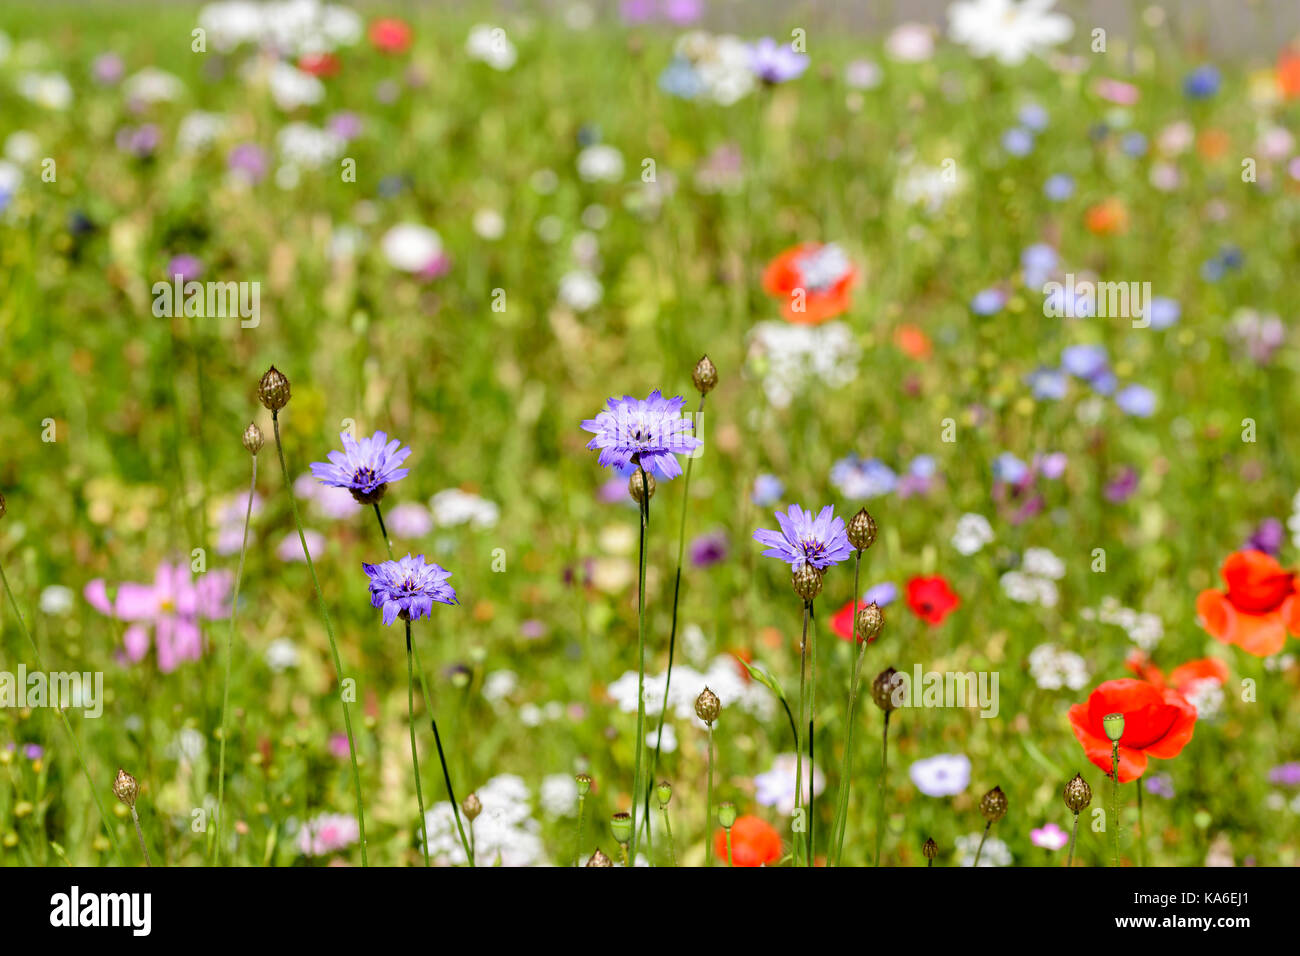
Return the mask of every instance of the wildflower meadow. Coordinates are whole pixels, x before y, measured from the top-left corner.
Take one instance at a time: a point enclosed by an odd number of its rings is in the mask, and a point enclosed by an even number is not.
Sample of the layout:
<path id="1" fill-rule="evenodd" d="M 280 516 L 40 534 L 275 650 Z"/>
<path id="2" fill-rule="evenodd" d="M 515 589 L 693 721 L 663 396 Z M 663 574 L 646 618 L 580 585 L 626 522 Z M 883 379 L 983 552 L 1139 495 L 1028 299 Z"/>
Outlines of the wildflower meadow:
<path id="1" fill-rule="evenodd" d="M 1300 256 L 1300 24 L 1286 4 L 1126 4 L 1106 20 L 1063 0 L 958 0 L 928 20 L 905 9 L 860 23 L 851 4 L 754 4 L 723 0 L 431 4 L 297 0 L 47 5 L 15 0 L 0 8 L 0 865 L 16 867 L 689 867 L 1088 868 L 1293 866 L 1300 862 L 1300 471 L 1296 270 Z M 1222 16 L 1245 20 L 1238 43 L 1217 35 Z"/>

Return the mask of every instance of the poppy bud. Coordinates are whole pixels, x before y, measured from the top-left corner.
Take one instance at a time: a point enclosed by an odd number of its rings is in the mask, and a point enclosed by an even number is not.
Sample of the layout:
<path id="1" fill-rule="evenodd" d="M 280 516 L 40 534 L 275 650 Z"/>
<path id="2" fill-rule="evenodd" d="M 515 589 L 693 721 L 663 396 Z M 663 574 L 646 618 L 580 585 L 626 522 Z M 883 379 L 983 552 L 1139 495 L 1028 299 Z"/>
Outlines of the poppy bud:
<path id="1" fill-rule="evenodd" d="M 937 844 L 932 838 L 928 838 L 924 844 L 922 850 L 923 854 L 927 860 L 932 860 L 937 856 L 938 850 Z"/>
<path id="2" fill-rule="evenodd" d="M 1104 731 L 1110 741 L 1115 742 L 1119 741 L 1123 735 L 1125 723 L 1125 718 L 1123 713 L 1106 714 L 1103 718 L 1103 725 Z"/>
<path id="3" fill-rule="evenodd" d="M 242 437 L 242 443 L 245 448 L 251 455 L 256 456 L 264 445 L 264 437 L 259 427 L 254 423 L 250 423 L 245 430 Z"/>
<path id="4" fill-rule="evenodd" d="M 276 412 L 287 404 L 290 398 L 290 384 L 288 379 L 272 365 L 260 380 L 258 388 L 258 399 L 269 410 Z"/>
<path id="5" fill-rule="evenodd" d="M 737 812 L 734 803 L 727 801 L 719 804 L 718 813 L 718 819 L 721 826 L 725 829 L 730 830 L 737 818 Z"/>
<path id="6" fill-rule="evenodd" d="M 597 848 L 584 866 L 591 867 L 612 867 L 614 862 L 607 856 L 598 848 Z"/>
<path id="7" fill-rule="evenodd" d="M 1007 811 L 1008 804 L 1007 799 L 1000 787 L 995 787 L 982 797 L 980 803 L 980 812 L 989 823 L 993 823 L 1003 818 Z"/>
<path id="8" fill-rule="evenodd" d="M 671 799 L 672 791 L 671 785 L 666 780 L 660 782 L 656 791 L 658 800 L 661 808 L 666 809 Z"/>
<path id="9" fill-rule="evenodd" d="M 628 489 L 632 499 L 640 503 L 642 500 L 643 488 L 649 487 L 649 497 L 653 498 L 656 488 L 656 480 L 651 472 L 644 472 L 644 481 L 642 469 L 638 468 L 630 475 Z"/>
<path id="10" fill-rule="evenodd" d="M 717 695 L 706 686 L 695 701 L 695 712 L 698 718 L 707 724 L 711 724 L 717 720 L 720 713 L 721 703 Z"/>
<path id="11" fill-rule="evenodd" d="M 860 552 L 869 548 L 876 538 L 877 528 L 873 518 L 863 507 L 853 517 L 848 523 L 846 529 L 847 536 L 851 544 Z"/>
<path id="12" fill-rule="evenodd" d="M 119 800 L 128 807 L 134 809 L 139 789 L 137 779 L 120 767 L 113 785 L 113 791 Z"/>
<path id="13" fill-rule="evenodd" d="M 623 811 L 613 813 L 611 820 L 611 833 L 619 844 L 629 844 L 631 837 L 632 826 L 630 813 Z"/>
<path id="14" fill-rule="evenodd" d="M 1077 774 L 1068 782 L 1064 790 L 1064 800 L 1067 808 L 1076 814 L 1080 812 L 1088 806 L 1091 800 L 1092 794 L 1090 787 L 1080 774 Z"/>
<path id="15" fill-rule="evenodd" d="M 893 698 L 893 693 L 898 677 L 898 673 L 893 667 L 889 667 L 878 675 L 873 681 L 871 690 L 873 699 L 877 706 L 887 713 L 896 708 Z"/>
<path id="16" fill-rule="evenodd" d="M 482 804 L 476 793 L 470 792 L 462 802 L 461 808 L 468 820 L 472 822 L 479 816 L 482 810 Z"/>
<path id="17" fill-rule="evenodd" d="M 578 788 L 578 792 L 582 797 L 588 794 L 592 785 L 592 780 L 591 776 L 585 773 L 579 773 L 574 777 Z"/>
<path id="18" fill-rule="evenodd" d="M 876 603 L 873 602 L 859 609 L 855 621 L 855 629 L 857 633 L 857 638 L 861 641 L 868 642 L 875 639 L 881 632 L 885 623 L 883 613 Z"/>
<path id="19" fill-rule="evenodd" d="M 692 377 L 695 387 L 703 397 L 716 386 L 718 377 L 716 368 L 706 354 L 698 362 L 693 371 Z"/>
<path id="20" fill-rule="evenodd" d="M 823 581 L 823 571 L 810 564 L 805 563 L 793 573 L 792 584 L 796 594 L 806 601 L 811 601 L 820 593 Z"/>

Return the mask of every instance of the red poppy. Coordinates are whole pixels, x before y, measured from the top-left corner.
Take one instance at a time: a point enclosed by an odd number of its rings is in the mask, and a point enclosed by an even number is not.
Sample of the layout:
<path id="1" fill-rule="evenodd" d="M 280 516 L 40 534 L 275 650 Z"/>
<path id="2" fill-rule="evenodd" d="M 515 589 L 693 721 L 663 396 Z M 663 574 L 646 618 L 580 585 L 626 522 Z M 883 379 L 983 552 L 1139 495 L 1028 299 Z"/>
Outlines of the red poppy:
<path id="1" fill-rule="evenodd" d="M 1290 49 L 1281 51 L 1276 68 L 1276 76 L 1279 88 L 1284 98 L 1289 100 L 1300 97 L 1300 50 Z"/>
<path id="2" fill-rule="evenodd" d="M 378 50 L 385 53 L 398 54 L 405 52 L 411 45 L 413 34 L 412 28 L 403 20 L 395 18 L 383 18 L 372 22 L 368 34 L 371 44 Z"/>
<path id="3" fill-rule="evenodd" d="M 768 294 L 783 299 L 783 317 L 788 321 L 799 324 L 818 324 L 846 312 L 851 304 L 850 292 L 858 277 L 858 272 L 837 245 L 812 242 L 798 245 L 782 252 L 767 265 L 762 280 L 763 288 Z"/>
<path id="4" fill-rule="evenodd" d="M 781 857 L 781 839 L 777 830 L 764 820 L 752 815 L 745 815 L 737 818 L 731 829 L 731 857 L 733 865 L 739 867 L 758 867 L 774 862 Z M 714 848 L 716 856 L 723 861 L 727 860 L 726 831 L 719 827 L 714 836 Z"/>
<path id="5" fill-rule="evenodd" d="M 1262 551 L 1246 550 L 1232 553 L 1222 565 L 1221 574 L 1227 586 L 1227 591 L 1205 590 L 1197 597 L 1196 608 L 1201 625 L 1220 642 L 1237 645 L 1252 655 L 1263 657 L 1277 653 L 1283 648 L 1287 632 L 1300 636 L 1300 599 L 1297 595 L 1296 574 L 1283 568 L 1273 557 Z"/>
<path id="6" fill-rule="evenodd" d="M 1161 688 L 1147 681 L 1126 678 L 1103 682 L 1091 694 L 1087 702 L 1074 705 L 1068 713 L 1071 725 L 1089 760 L 1109 774 L 1111 770 L 1112 744 L 1105 732 L 1102 718 L 1111 713 L 1122 713 L 1125 718 L 1123 733 L 1119 742 L 1119 783 L 1126 783 L 1141 777 L 1145 771 L 1148 757 L 1170 759 L 1178 755 L 1192 737 L 1197 715 L 1195 707 L 1177 690 L 1171 687 Z"/>
<path id="7" fill-rule="evenodd" d="M 308 53 L 301 56 L 298 61 L 298 68 L 303 72 L 319 77 L 332 77 L 339 72 L 341 64 L 340 58 L 331 53 Z"/>
<path id="8" fill-rule="evenodd" d="M 950 588 L 948 582 L 941 576 L 911 578 L 907 583 L 907 602 L 912 611 L 931 625 L 940 625 L 948 614 L 959 606 L 961 600 Z"/>
<path id="9" fill-rule="evenodd" d="M 1123 202 L 1116 198 L 1110 197 L 1090 207 L 1085 214 L 1085 224 L 1089 231 L 1097 235 L 1106 236 L 1127 232 L 1128 222 L 1128 212 Z"/>
<path id="10" fill-rule="evenodd" d="M 906 323 L 895 329 L 894 341 L 899 349 L 911 358 L 921 361 L 929 360 L 932 353 L 932 344 L 929 338 L 921 328 L 911 323 Z"/>
<path id="11" fill-rule="evenodd" d="M 1152 663 L 1147 655 L 1141 650 L 1135 650 L 1126 661 L 1126 665 L 1137 677 L 1150 683 L 1160 689 L 1171 687 L 1186 695 L 1194 685 L 1203 681 L 1211 680 L 1221 685 L 1229 679 L 1229 669 L 1225 662 L 1216 658 L 1203 658 L 1187 662 L 1177 667 L 1166 677 L 1160 669 Z"/>

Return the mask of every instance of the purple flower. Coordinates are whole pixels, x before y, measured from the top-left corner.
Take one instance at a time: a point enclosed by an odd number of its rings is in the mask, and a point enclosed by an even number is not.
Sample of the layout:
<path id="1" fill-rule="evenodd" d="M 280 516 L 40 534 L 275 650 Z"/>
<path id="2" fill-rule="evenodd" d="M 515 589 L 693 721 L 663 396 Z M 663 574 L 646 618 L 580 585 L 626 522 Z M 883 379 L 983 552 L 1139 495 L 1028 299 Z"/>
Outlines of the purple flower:
<path id="1" fill-rule="evenodd" d="M 305 562 L 306 558 L 299 535 L 295 532 L 289 532 L 282 540 L 276 550 L 277 557 L 281 560 L 287 562 Z M 322 534 L 312 529 L 306 529 L 303 534 L 311 551 L 319 555 L 325 547 L 325 540 Z"/>
<path id="2" fill-rule="evenodd" d="M 148 158 L 155 152 L 161 141 L 161 134 L 157 124 L 147 123 L 137 127 L 122 127 L 116 134 L 115 141 L 118 149 L 139 158 Z"/>
<path id="3" fill-rule="evenodd" d="M 807 68 L 810 58 L 805 54 L 796 52 L 790 44 L 779 44 L 770 37 L 762 37 L 750 50 L 750 65 L 756 76 L 765 83 L 774 84 L 785 82 L 801 75 Z"/>
<path id="4" fill-rule="evenodd" d="M 1065 174 L 1056 174 L 1048 178 L 1044 186 L 1044 192 L 1048 199 L 1057 202 L 1065 201 L 1073 195 L 1075 186 L 1073 178 Z"/>
<path id="5" fill-rule="evenodd" d="M 971 763 L 967 756 L 959 754 L 944 754 L 914 762 L 909 769 L 909 776 L 920 791 L 928 796 L 937 797 L 953 796 L 965 790 L 970 781 Z"/>
<path id="6" fill-rule="evenodd" d="M 1021 264 L 1025 286 L 1035 288 L 1043 286 L 1057 269 L 1059 257 L 1056 251 L 1051 245 L 1044 243 L 1037 243 L 1026 248 L 1021 255 Z"/>
<path id="7" fill-rule="evenodd" d="M 776 557 L 791 564 L 792 570 L 797 571 L 806 565 L 823 569 L 845 560 L 852 554 L 843 519 L 834 516 L 834 506 L 828 505 L 816 515 L 792 504 L 787 513 L 774 512 L 781 531 L 758 529 L 752 534 L 755 540 L 770 547 L 762 555 Z"/>
<path id="8" fill-rule="evenodd" d="M 203 266 L 201 260 L 190 254 L 180 254 L 172 258 L 168 263 L 167 272 L 168 277 L 180 276 L 183 281 L 197 280 L 203 273 Z"/>
<path id="9" fill-rule="evenodd" d="M 864 594 L 862 600 L 864 604 L 875 603 L 878 607 L 883 608 L 897 600 L 898 592 L 897 586 L 891 582 L 886 581 L 869 588 Z"/>
<path id="10" fill-rule="evenodd" d="M 752 503 L 759 507 L 767 507 L 777 502 L 785 490 L 783 484 L 776 476 L 769 474 L 760 474 L 754 481 L 751 497 Z"/>
<path id="11" fill-rule="evenodd" d="M 1139 482 L 1138 472 L 1132 466 L 1124 466 L 1116 477 L 1106 484 L 1104 494 L 1106 500 L 1112 503 L 1123 503 L 1136 492 Z"/>
<path id="12" fill-rule="evenodd" d="M 1100 345 L 1073 345 L 1063 349 L 1061 359 L 1064 370 L 1074 376 L 1090 381 L 1097 379 L 1108 371 L 1108 361 L 1106 349 Z"/>
<path id="13" fill-rule="evenodd" d="M 1280 554 L 1281 548 L 1285 538 L 1284 526 L 1278 519 L 1269 517 L 1264 519 L 1244 545 L 1244 549 L 1252 549 L 1264 552 L 1276 557 Z"/>
<path id="14" fill-rule="evenodd" d="M 1213 96 L 1218 92 L 1221 80 L 1219 72 L 1215 66 L 1206 64 L 1196 68 L 1184 80 L 1184 92 L 1190 99 L 1205 99 Z"/>
<path id="15" fill-rule="evenodd" d="M 1031 830 L 1031 842 L 1036 846 L 1052 851 L 1056 851 L 1065 847 L 1069 841 L 1069 835 L 1054 822 Z"/>
<path id="16" fill-rule="evenodd" d="M 671 479 L 681 474 L 682 470 L 676 455 L 691 453 L 703 443 L 687 433 L 693 423 L 680 415 L 685 399 L 679 396 L 667 400 L 657 388 L 644 401 L 628 395 L 621 399 L 609 398 L 606 407 L 593 419 L 583 421 L 580 427 L 596 435 L 587 445 L 588 450 L 600 450 L 599 461 L 600 466 L 624 468 L 637 460 L 646 470 L 663 479 Z"/>
<path id="17" fill-rule="evenodd" d="M 92 65 L 92 73 L 96 82 L 104 86 L 111 86 L 120 81 L 125 72 L 125 65 L 121 57 L 115 53 L 109 52 L 96 57 Z"/>
<path id="18" fill-rule="evenodd" d="M 1059 369 L 1040 367 L 1026 377 L 1026 381 L 1031 387 L 1034 399 L 1043 400 L 1060 400 L 1065 397 L 1067 380 L 1065 374 Z"/>
<path id="19" fill-rule="evenodd" d="M 992 469 L 995 480 L 1017 486 L 1031 478 L 1030 467 L 1014 455 L 1008 452 L 1004 452 L 995 459 L 992 465 Z"/>
<path id="20" fill-rule="evenodd" d="M 937 467 L 934 458 L 929 455 L 919 455 L 909 464 L 907 473 L 902 476 L 899 482 L 898 490 L 900 497 L 907 498 L 912 496 L 928 494 L 934 485 Z"/>
<path id="21" fill-rule="evenodd" d="M 359 136 L 363 128 L 362 120 L 356 113 L 349 111 L 341 111 L 330 116 L 327 121 L 327 128 L 338 137 L 345 141 L 349 141 Z"/>
<path id="22" fill-rule="evenodd" d="M 1177 323 L 1181 313 L 1181 306 L 1177 301 L 1166 297 L 1153 297 L 1149 303 L 1148 316 L 1151 328 L 1159 330 L 1166 329 Z"/>
<path id="23" fill-rule="evenodd" d="M 1028 129 L 1037 132 L 1041 131 L 1046 128 L 1049 118 L 1047 110 L 1037 103 L 1029 103 L 1022 107 L 1017 115 L 1021 124 Z"/>
<path id="24" fill-rule="evenodd" d="M 387 484 L 407 476 L 410 470 L 399 467 L 411 453 L 411 448 L 402 446 L 398 440 L 388 440 L 386 433 L 379 431 L 359 442 L 347 431 L 340 434 L 345 451 L 331 451 L 328 455 L 329 463 L 317 462 L 310 465 L 311 472 L 322 484 L 348 489 L 359 503 L 368 504 L 379 501 L 385 492 Z"/>
<path id="25" fill-rule="evenodd" d="M 1001 141 L 1003 147 L 1011 156 L 1022 157 L 1027 155 L 1032 151 L 1034 144 L 1034 136 L 1029 130 L 1019 127 L 1014 127 L 1003 134 Z"/>
<path id="26" fill-rule="evenodd" d="M 44 750 L 42 746 L 38 744 L 25 744 L 23 750 L 24 756 L 28 759 L 33 761 L 41 759 L 44 754 Z"/>
<path id="27" fill-rule="evenodd" d="M 393 534 L 402 538 L 418 538 L 428 534 L 433 530 L 433 520 L 427 508 L 419 503 L 407 502 L 392 508 L 387 517 L 387 525 Z"/>
<path id="28" fill-rule="evenodd" d="M 1115 397 L 1116 404 L 1126 413 L 1136 417 L 1149 418 L 1154 414 L 1156 406 L 1156 398 L 1154 393 L 1143 385 L 1131 384 L 1122 389 Z"/>
<path id="29" fill-rule="evenodd" d="M 693 540 L 690 547 L 691 559 L 692 564 L 697 567 L 706 567 L 720 562 L 725 559 L 728 553 L 727 536 L 719 530 L 700 536 Z"/>
<path id="30" fill-rule="evenodd" d="M 893 492 L 898 484 L 898 478 L 894 471 L 878 459 L 862 459 L 855 453 L 835 462 L 830 473 L 830 481 L 844 496 L 854 499 L 866 499 Z"/>
<path id="31" fill-rule="evenodd" d="M 1293 761 L 1272 768 L 1269 775 L 1270 782 L 1276 785 L 1287 786 L 1300 786 L 1300 762 Z"/>
<path id="32" fill-rule="evenodd" d="M 405 621 L 418 620 L 421 616 L 431 616 L 433 603 L 458 604 L 454 589 L 446 582 L 452 573 L 435 564 L 426 563 L 423 555 L 412 556 L 408 554 L 401 559 L 386 561 L 378 565 L 363 564 L 363 569 L 370 579 L 369 586 L 372 606 L 383 609 L 383 624 L 391 626 L 399 616 Z"/>
<path id="33" fill-rule="evenodd" d="M 1006 294 L 996 288 L 989 288 L 979 292 L 971 299 L 969 307 L 975 314 L 985 316 L 994 314 L 1001 310 L 1006 303 Z"/>
<path id="34" fill-rule="evenodd" d="M 1166 774 L 1161 774 L 1157 773 L 1150 776 L 1146 779 L 1145 784 L 1147 791 L 1153 794 L 1169 799 L 1174 797 L 1175 793 L 1171 777 Z"/>
<path id="35" fill-rule="evenodd" d="M 265 151 L 258 145 L 251 143 L 244 143 L 236 146 L 228 154 L 227 165 L 232 174 L 237 178 L 251 185 L 255 185 L 264 179 L 269 169 L 269 160 Z"/>

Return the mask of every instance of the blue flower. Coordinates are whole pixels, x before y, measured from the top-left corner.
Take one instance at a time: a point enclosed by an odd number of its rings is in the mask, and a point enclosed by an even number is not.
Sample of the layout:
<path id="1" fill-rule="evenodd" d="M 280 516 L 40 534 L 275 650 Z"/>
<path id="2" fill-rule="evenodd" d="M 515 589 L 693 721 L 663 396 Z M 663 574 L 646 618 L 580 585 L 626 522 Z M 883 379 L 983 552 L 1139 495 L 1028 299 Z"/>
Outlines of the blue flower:
<path id="1" fill-rule="evenodd" d="M 1043 286 L 1057 269 L 1059 257 L 1056 251 L 1051 245 L 1044 243 L 1037 243 L 1026 248 L 1021 254 L 1021 264 L 1025 286 L 1034 288 Z"/>
<path id="2" fill-rule="evenodd" d="M 1049 118 L 1047 110 L 1037 103 L 1029 103 L 1022 107 L 1017 116 L 1023 127 L 1038 133 L 1047 127 Z"/>
<path id="3" fill-rule="evenodd" d="M 1178 322 L 1181 314 L 1181 306 L 1177 301 L 1166 297 L 1153 297 L 1149 303 L 1148 312 L 1150 327 L 1159 330 L 1169 328 Z"/>
<path id="4" fill-rule="evenodd" d="M 685 57 L 677 56 L 661 72 L 658 82 L 660 89 L 669 94 L 683 99 L 692 100 L 699 96 L 705 89 L 704 80 Z"/>
<path id="5" fill-rule="evenodd" d="M 1033 134 L 1028 130 L 1020 127 L 1016 127 L 1006 131 L 1003 135 L 1001 141 L 1003 148 L 1010 154 L 1017 157 L 1022 157 L 1029 154 L 1033 150 L 1034 144 Z"/>
<path id="6" fill-rule="evenodd" d="M 864 604 L 875 603 L 878 607 L 883 608 L 895 601 L 898 596 L 898 589 L 894 583 L 886 581 L 869 588 L 865 593 L 862 600 Z"/>
<path id="7" fill-rule="evenodd" d="M 806 54 L 795 51 L 791 44 L 779 44 L 770 37 L 762 37 L 750 50 L 750 66 L 756 76 L 762 81 L 769 84 L 781 83 L 798 77 L 805 71 L 809 63 L 809 58 Z"/>
<path id="8" fill-rule="evenodd" d="M 893 492 L 897 486 L 898 481 L 896 473 L 882 462 L 876 459 L 862 459 L 855 453 L 835 462 L 830 473 L 830 481 L 845 497 L 856 499 L 866 499 Z"/>
<path id="9" fill-rule="evenodd" d="M 1131 384 L 1119 391 L 1115 397 L 1116 404 L 1125 412 L 1136 417 L 1146 418 L 1154 414 L 1156 403 L 1155 394 L 1149 389 L 1142 385 Z"/>
<path id="10" fill-rule="evenodd" d="M 1040 400 L 1060 400 L 1065 397 L 1067 382 L 1065 373 L 1059 369 L 1042 367 L 1029 374 L 1026 378 L 1027 383 L 1031 386 L 1034 398 Z"/>
<path id="11" fill-rule="evenodd" d="M 1044 187 L 1044 193 L 1050 200 L 1059 202 L 1067 200 L 1073 195 L 1075 186 L 1073 178 L 1065 174 L 1055 174 L 1046 181 Z"/>
<path id="12" fill-rule="evenodd" d="M 1204 99 L 1214 96 L 1220 88 L 1221 78 L 1218 69 L 1212 65 L 1207 64 L 1196 68 L 1184 79 L 1184 92 L 1190 99 Z"/>
<path id="13" fill-rule="evenodd" d="M 1061 356 L 1062 366 L 1066 372 L 1079 378 L 1091 381 L 1108 371 L 1108 360 L 1105 346 L 1082 344 L 1064 347 Z"/>
<path id="14" fill-rule="evenodd" d="M 340 436 L 344 450 L 328 452 L 329 463 L 317 462 L 310 465 L 311 472 L 315 478 L 326 485 L 348 489 L 357 501 L 366 504 L 377 502 L 383 497 L 388 483 L 399 480 L 409 475 L 409 469 L 399 467 L 411 453 L 411 448 L 402 446 L 398 440 L 389 440 L 385 432 L 377 431 L 371 436 L 358 441 L 348 432 L 342 432 Z"/>
<path id="15" fill-rule="evenodd" d="M 398 617 L 408 621 L 431 615 L 433 603 L 458 604 L 454 589 L 446 582 L 452 573 L 435 564 L 425 562 L 424 555 L 413 556 L 409 554 L 400 559 L 386 561 L 377 565 L 363 564 L 363 568 L 368 577 L 372 606 L 382 608 L 384 624 L 391 626 Z"/>
<path id="16" fill-rule="evenodd" d="M 776 476 L 769 474 L 760 474 L 754 481 L 751 497 L 752 503 L 759 507 L 766 507 L 778 502 L 784 491 L 784 485 Z"/>
<path id="17" fill-rule="evenodd" d="M 834 516 L 834 506 L 828 505 L 815 515 L 797 505 L 791 505 L 787 513 L 774 512 L 781 531 L 758 529 L 752 534 L 755 540 L 769 547 L 762 555 L 776 557 L 790 564 L 792 570 L 797 571 L 808 564 L 821 570 L 846 560 L 854 552 L 847 536 L 844 519 Z"/>
<path id="18" fill-rule="evenodd" d="M 605 408 L 593 419 L 583 421 L 580 427 L 596 435 L 586 447 L 591 450 L 600 450 L 599 460 L 600 466 L 623 468 L 636 461 L 658 478 L 671 479 L 681 474 L 682 470 L 676 455 L 691 453 L 703 443 L 687 433 L 693 423 L 680 415 L 685 399 L 679 396 L 667 400 L 657 388 L 644 401 L 627 395 L 621 399 L 609 398 Z"/>
<path id="19" fill-rule="evenodd" d="M 986 316 L 994 314 L 1001 310 L 1006 302 L 1006 294 L 996 288 L 988 288 L 977 293 L 971 300 L 969 304 L 971 311 L 978 315 Z"/>
<path id="20" fill-rule="evenodd" d="M 1017 486 L 1030 476 L 1029 466 L 1009 452 L 1004 452 L 995 459 L 992 466 L 993 475 L 996 480 Z"/>
<path id="21" fill-rule="evenodd" d="M 1123 152 L 1130 156 L 1137 157 L 1143 156 L 1147 150 L 1147 139 L 1143 134 L 1137 131 L 1132 131 L 1125 134 L 1121 141 L 1121 148 Z"/>

